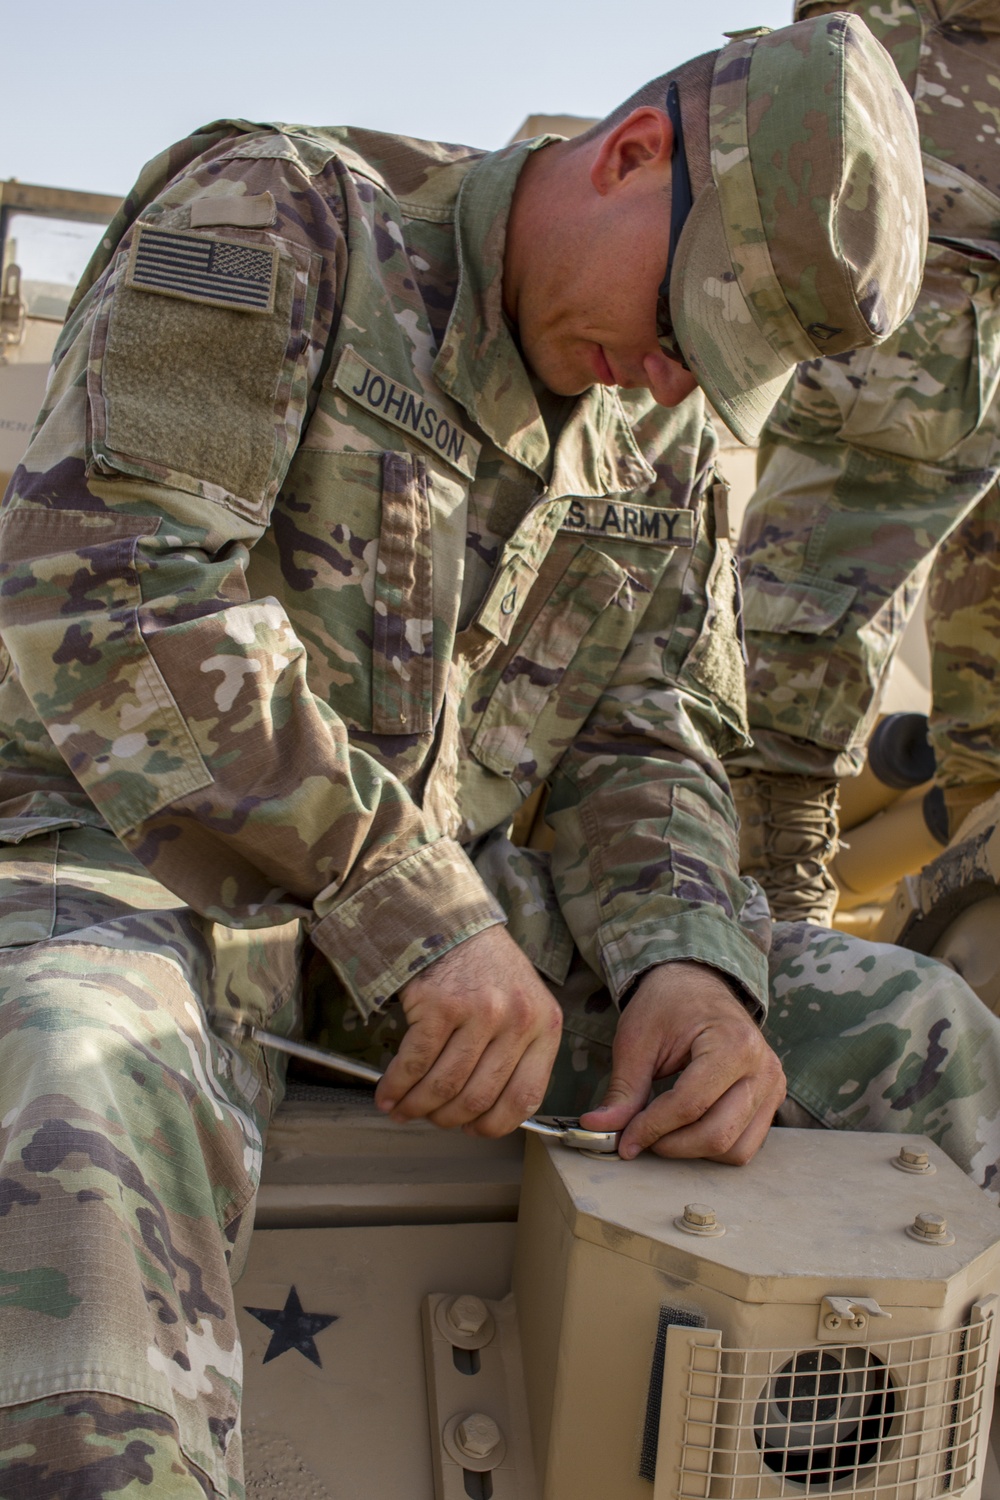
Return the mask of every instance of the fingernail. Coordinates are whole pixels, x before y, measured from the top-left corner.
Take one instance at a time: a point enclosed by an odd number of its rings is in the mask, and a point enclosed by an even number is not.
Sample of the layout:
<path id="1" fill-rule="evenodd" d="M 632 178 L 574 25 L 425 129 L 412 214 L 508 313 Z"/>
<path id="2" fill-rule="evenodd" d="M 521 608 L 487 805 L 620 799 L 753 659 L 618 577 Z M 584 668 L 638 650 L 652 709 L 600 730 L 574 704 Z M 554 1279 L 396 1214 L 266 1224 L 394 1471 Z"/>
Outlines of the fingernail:
<path id="1" fill-rule="evenodd" d="M 395 1100 L 376 1100 L 377 1108 L 382 1112 L 388 1114 L 395 1108 Z"/>
<path id="2" fill-rule="evenodd" d="M 639 1153 L 639 1148 L 631 1144 L 620 1146 L 619 1153 L 620 1157 L 625 1160 L 630 1160 L 635 1158 Z"/>

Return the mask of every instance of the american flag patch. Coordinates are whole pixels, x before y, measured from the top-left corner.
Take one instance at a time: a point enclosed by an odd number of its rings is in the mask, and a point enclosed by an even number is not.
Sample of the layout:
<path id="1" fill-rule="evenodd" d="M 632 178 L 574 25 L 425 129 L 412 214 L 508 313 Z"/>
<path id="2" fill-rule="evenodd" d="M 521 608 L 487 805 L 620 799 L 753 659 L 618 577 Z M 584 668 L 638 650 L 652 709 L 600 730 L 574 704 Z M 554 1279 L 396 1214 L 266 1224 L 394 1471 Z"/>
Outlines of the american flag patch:
<path id="1" fill-rule="evenodd" d="M 178 232 L 171 232 L 140 225 L 132 251 L 126 283 L 137 289 L 238 310 L 267 313 L 272 312 L 278 255 L 275 248 Z"/>

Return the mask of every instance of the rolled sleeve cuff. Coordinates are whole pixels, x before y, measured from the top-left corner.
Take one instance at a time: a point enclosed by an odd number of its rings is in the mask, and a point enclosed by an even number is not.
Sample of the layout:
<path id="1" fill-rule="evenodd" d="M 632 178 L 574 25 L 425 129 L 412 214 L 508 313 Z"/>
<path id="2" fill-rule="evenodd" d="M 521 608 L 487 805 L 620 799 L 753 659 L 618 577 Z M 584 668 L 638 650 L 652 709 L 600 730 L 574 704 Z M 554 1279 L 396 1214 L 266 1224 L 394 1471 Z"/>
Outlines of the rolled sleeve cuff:
<path id="1" fill-rule="evenodd" d="M 656 965 L 684 960 L 701 963 L 731 978 L 742 990 L 756 1021 L 764 1021 L 768 1007 L 768 966 L 766 957 L 743 929 L 722 912 L 704 907 L 666 914 L 662 918 L 640 922 L 623 930 L 620 923 L 604 923 L 598 933 L 598 945 L 607 984 L 617 1004 L 639 976 Z"/>
<path id="2" fill-rule="evenodd" d="M 412 853 L 341 902 L 312 929 L 311 938 L 330 963 L 365 1020 L 384 1006 L 406 982 L 462 941 L 487 928 L 507 921 L 502 907 L 488 891 L 460 845 L 446 838 Z"/>

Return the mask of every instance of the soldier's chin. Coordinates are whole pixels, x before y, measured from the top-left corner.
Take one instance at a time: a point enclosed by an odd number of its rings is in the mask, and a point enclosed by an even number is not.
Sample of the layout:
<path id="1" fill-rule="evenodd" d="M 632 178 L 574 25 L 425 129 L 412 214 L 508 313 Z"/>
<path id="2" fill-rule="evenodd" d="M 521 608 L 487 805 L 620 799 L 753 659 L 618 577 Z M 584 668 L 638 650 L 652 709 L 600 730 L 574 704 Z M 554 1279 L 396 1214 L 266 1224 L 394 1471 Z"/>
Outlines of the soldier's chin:
<path id="1" fill-rule="evenodd" d="M 542 341 L 534 347 L 522 342 L 521 347 L 522 355 L 531 371 L 553 395 L 568 397 L 580 395 L 599 382 L 595 371 L 584 362 L 571 360 L 560 356 L 558 351 L 548 350 Z"/>

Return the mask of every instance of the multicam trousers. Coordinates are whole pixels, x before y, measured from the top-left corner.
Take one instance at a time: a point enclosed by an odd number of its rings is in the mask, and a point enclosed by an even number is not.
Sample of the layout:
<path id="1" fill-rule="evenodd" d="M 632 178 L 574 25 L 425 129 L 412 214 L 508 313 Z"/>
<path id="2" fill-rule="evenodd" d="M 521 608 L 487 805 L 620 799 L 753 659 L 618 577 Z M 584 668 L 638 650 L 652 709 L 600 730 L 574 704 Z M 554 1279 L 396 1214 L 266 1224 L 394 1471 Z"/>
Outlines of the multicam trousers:
<path id="1" fill-rule="evenodd" d="M 297 1020 L 304 967 L 299 927 L 243 932 L 217 928 L 176 903 L 107 833 L 60 826 L 4 849 L 0 861 L 0 1479 L 0 1500 L 90 1500 L 144 1493 L 184 1500 L 243 1494 L 239 1419 L 241 1360 L 231 1288 L 245 1257 L 266 1125 L 281 1095 L 282 1080 L 252 1043 L 239 1052 L 212 1034 L 209 1013 L 235 1007 L 285 1031 Z M 992 1194 L 1000 1155 L 1000 1024 L 956 976 L 927 958 L 802 926 L 778 927 L 771 968 L 772 1012 L 767 1034 L 786 1064 L 792 1098 L 827 1126 L 927 1132 Z M 600 1095 L 616 1018 L 606 989 L 578 962 L 559 991 L 567 1025 L 546 1108 L 577 1113 Z M 319 1040 L 384 1061 L 401 1033 L 398 1007 L 364 1029 L 314 982 Z"/>
<path id="2" fill-rule="evenodd" d="M 745 516 L 739 548 L 744 582 L 750 722 L 755 748 L 733 758 L 736 765 L 818 776 L 848 776 L 859 770 L 892 657 L 930 572 L 928 631 L 933 667 L 930 731 L 937 759 L 937 782 L 944 787 L 1000 781 L 998 658 L 1000 651 L 1000 337 L 1000 262 L 957 246 L 931 243 L 920 296 L 909 319 L 880 347 L 800 364 L 765 428 L 759 456 L 758 485 Z"/>

